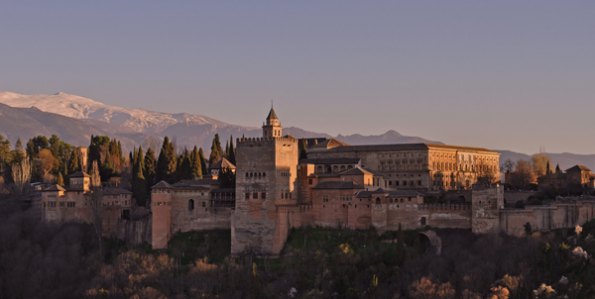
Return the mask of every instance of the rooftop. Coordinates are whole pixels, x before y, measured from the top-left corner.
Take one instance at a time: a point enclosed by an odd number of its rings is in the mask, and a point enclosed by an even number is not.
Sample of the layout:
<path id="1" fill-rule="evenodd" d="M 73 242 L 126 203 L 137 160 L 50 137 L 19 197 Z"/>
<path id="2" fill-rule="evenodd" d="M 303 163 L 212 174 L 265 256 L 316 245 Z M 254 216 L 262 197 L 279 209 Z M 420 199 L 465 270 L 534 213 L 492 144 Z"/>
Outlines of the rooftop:
<path id="1" fill-rule="evenodd" d="M 321 182 L 316 185 L 313 189 L 364 189 L 364 187 L 356 184 L 354 182 L 350 181 L 327 181 L 325 182 Z"/>
<path id="2" fill-rule="evenodd" d="M 343 146 L 334 148 L 327 151 L 330 152 L 350 152 L 367 151 L 365 152 L 374 151 L 393 151 L 416 150 L 427 150 L 433 148 L 438 148 L 458 150 L 477 151 L 486 152 L 484 151 L 492 152 L 496 153 L 497 152 L 484 148 L 459 146 L 439 144 L 423 143 L 414 143 L 410 144 L 387 144 L 365 145 L 361 145 Z"/>

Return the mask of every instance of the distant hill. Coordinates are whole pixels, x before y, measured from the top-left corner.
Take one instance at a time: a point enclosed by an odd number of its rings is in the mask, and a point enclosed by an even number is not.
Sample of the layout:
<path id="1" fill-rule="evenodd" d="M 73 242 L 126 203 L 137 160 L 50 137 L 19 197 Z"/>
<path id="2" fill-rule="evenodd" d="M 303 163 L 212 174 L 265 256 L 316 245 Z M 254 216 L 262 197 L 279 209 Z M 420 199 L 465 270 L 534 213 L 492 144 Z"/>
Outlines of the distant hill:
<path id="1" fill-rule="evenodd" d="M 391 130 L 379 135 L 363 135 L 359 134 L 345 135 L 339 135 L 335 138 L 348 144 L 355 145 L 378 144 L 389 144 L 412 143 L 442 143 L 437 141 L 433 141 L 419 137 L 413 136 L 405 136 L 393 130 Z"/>
<path id="2" fill-rule="evenodd" d="M 257 127 L 250 127 L 234 125 L 205 116 L 182 113 L 168 113 L 156 112 L 140 109 L 132 109 L 105 104 L 95 100 L 62 92 L 50 95 L 46 94 L 27 95 L 10 92 L 0 92 L 0 103 L 13 107 L 22 108 L 36 108 L 40 120 L 32 123 L 26 117 L 22 118 L 15 115 L 11 118 L 16 127 L 28 127 L 29 129 L 12 129 L 8 122 L 0 124 L 0 132 L 4 132 L 13 141 L 18 137 L 26 139 L 38 134 L 57 134 L 70 143 L 81 145 L 88 145 L 90 134 L 106 134 L 121 139 L 125 145 L 141 144 L 145 147 L 159 148 L 163 136 L 170 136 L 179 147 L 199 145 L 208 150 L 214 134 L 218 133 L 223 141 L 228 140 L 230 136 L 237 137 L 256 137 L 261 135 L 261 129 Z M 418 137 L 404 136 L 392 130 L 380 135 L 363 136 L 358 134 L 336 137 L 342 141 L 353 145 L 364 144 L 409 143 L 428 142 L 428 140 Z M 294 127 L 287 127 L 284 132 L 298 138 L 317 137 L 332 137 L 328 134 L 313 132 Z M 44 127 L 44 123 L 53 124 Z M 66 118 L 72 121 L 67 123 Z"/>
<path id="3" fill-rule="evenodd" d="M 158 149 L 164 136 L 170 136 L 179 148 L 198 145 L 208 151 L 214 134 L 219 133 L 223 143 L 231 137 L 256 137 L 261 135 L 261 128 L 235 125 L 205 116 L 185 113 L 166 113 L 108 105 L 92 99 L 66 93 L 27 95 L 10 92 L 0 92 L 0 132 L 14 142 L 19 137 L 25 141 L 33 136 L 57 134 L 64 140 L 75 145 L 88 145 L 91 135 L 104 134 L 120 139 L 125 149 L 129 150 L 132 146 L 141 144 L 144 148 L 151 147 Z M 353 145 L 376 144 L 423 143 L 441 143 L 420 137 L 403 135 L 393 130 L 377 135 L 366 135 L 356 134 L 335 136 L 338 140 Z M 595 170 L 595 155 L 581 155 L 569 153 L 549 153 L 554 165 L 558 162 L 564 170 L 578 163 Z M 309 131 L 294 127 L 287 127 L 284 132 L 298 138 L 317 137 L 333 137 L 329 134 Z M 507 159 L 514 161 L 531 159 L 529 155 L 501 149 L 501 164 Z"/>
<path id="4" fill-rule="evenodd" d="M 25 143 L 31 136 L 42 135 L 49 136 L 53 134 L 59 134 L 61 138 L 75 144 L 88 144 L 90 139 L 91 134 L 110 134 L 111 131 L 108 125 L 98 124 L 94 121 L 75 119 L 55 114 L 44 112 L 34 108 L 14 108 L 0 103 L 0 133 L 13 142 L 20 137 Z M 128 138 L 121 138 L 129 141 Z"/>

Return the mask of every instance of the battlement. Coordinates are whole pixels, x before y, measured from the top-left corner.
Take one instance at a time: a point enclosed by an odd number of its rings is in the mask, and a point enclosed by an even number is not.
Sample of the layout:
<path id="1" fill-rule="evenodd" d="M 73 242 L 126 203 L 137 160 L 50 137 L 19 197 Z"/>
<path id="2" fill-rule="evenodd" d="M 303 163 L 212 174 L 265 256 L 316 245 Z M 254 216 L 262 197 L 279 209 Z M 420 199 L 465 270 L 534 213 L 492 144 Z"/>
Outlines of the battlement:
<path id="1" fill-rule="evenodd" d="M 426 203 L 418 206 L 419 211 L 420 210 L 443 210 L 441 211 L 447 210 L 451 211 L 456 210 L 470 210 L 472 205 L 468 204 L 460 204 L 438 203 Z"/>
<path id="2" fill-rule="evenodd" d="M 251 145 L 256 146 L 268 144 L 271 144 L 277 141 L 282 141 L 293 142 L 297 140 L 294 137 L 290 136 L 286 136 L 282 137 L 247 137 L 237 138 L 236 141 L 237 146 L 246 145 Z"/>

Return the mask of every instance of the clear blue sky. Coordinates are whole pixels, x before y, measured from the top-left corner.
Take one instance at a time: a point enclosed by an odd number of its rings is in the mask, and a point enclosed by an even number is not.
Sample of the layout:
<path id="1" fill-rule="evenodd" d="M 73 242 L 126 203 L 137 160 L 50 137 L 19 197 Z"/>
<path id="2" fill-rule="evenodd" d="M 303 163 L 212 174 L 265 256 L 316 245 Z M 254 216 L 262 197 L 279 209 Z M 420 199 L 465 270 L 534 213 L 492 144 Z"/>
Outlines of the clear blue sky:
<path id="1" fill-rule="evenodd" d="M 256 126 L 260 124 L 273 98 L 283 125 L 330 133 L 381 133 L 389 129 L 449 143 L 511 149 L 526 152 L 535 152 L 542 146 L 553 152 L 595 153 L 595 1 L 182 1 L 24 1 L 0 1 L 0 90 L 28 93 L 51 93 L 63 91 L 93 98 L 111 104 L 162 111 L 199 113 L 233 123 Z"/>

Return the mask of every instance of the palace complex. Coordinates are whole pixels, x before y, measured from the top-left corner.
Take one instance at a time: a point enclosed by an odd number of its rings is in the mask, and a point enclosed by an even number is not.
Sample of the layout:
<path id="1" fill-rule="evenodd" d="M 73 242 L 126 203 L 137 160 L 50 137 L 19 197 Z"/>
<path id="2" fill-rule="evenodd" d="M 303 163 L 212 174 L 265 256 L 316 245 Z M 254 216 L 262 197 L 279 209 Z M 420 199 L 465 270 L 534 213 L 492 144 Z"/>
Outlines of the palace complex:
<path id="1" fill-rule="evenodd" d="M 134 207 L 132 193 L 121 188 L 103 186 L 84 172 L 72 174 L 68 189 L 54 185 L 39 191 L 41 218 L 47 221 L 101 222 L 104 236 L 127 238 L 132 235 L 136 243 L 150 242 L 154 249 L 166 248 L 171 237 L 178 232 L 220 229 L 231 230 L 231 251 L 234 256 L 246 252 L 275 256 L 281 252 L 291 229 L 307 226 L 353 229 L 375 229 L 378 233 L 429 227 L 468 229 L 476 233 L 504 232 L 516 236 L 525 235 L 528 223 L 533 230 L 546 230 L 573 226 L 595 217 L 595 201 L 579 199 L 555 202 L 546 206 L 529 206 L 522 208 L 505 208 L 505 194 L 500 182 L 500 157 L 498 152 L 482 148 L 436 144 L 348 145 L 331 138 L 316 138 L 298 139 L 284 134 L 280 119 L 272 108 L 262 128 L 263 136 L 258 138 L 240 138 L 236 140 L 235 164 L 224 158 L 210 166 L 208 173 L 201 179 L 180 181 L 172 184 L 162 181 L 152 186 L 149 209 Z M 540 179 L 540 186 L 559 189 L 562 185 L 593 186 L 593 178 L 589 169 L 578 165 L 562 173 L 559 169 Z M 235 186 L 223 186 L 217 176 L 235 173 Z M 454 194 L 454 200 L 441 201 L 436 198 Z"/>

